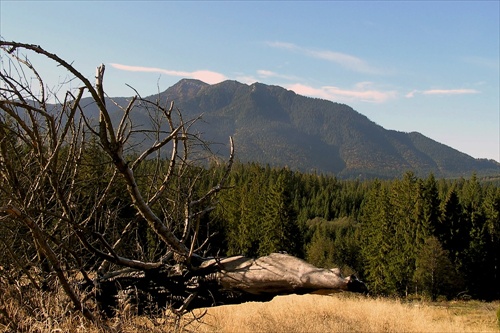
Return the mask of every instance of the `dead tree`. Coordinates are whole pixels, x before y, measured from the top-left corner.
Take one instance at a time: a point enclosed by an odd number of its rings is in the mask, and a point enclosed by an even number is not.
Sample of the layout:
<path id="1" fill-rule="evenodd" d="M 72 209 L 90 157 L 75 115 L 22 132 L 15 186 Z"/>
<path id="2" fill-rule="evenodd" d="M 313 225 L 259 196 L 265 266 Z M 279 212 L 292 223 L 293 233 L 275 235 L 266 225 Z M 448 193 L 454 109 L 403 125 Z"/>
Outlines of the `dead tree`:
<path id="1" fill-rule="evenodd" d="M 61 286 L 75 307 L 91 320 L 96 318 L 88 301 L 92 294 L 106 313 L 111 314 L 121 301 L 136 305 L 139 312 L 150 306 L 171 307 L 181 312 L 195 308 L 254 300 L 268 300 L 276 295 L 319 291 L 366 291 L 366 287 L 353 276 L 344 278 L 338 270 L 319 269 L 297 258 L 283 254 L 275 254 L 255 259 L 243 257 L 203 257 L 203 248 L 207 245 L 210 233 L 200 239 L 202 225 L 201 218 L 214 209 L 218 193 L 225 188 L 234 157 L 233 142 L 230 138 L 230 154 L 223 175 L 204 193 L 196 193 L 195 184 L 204 168 L 196 167 L 194 156 L 199 156 L 196 147 L 204 147 L 202 139 L 191 133 L 190 128 L 197 119 L 183 119 L 181 112 L 165 101 L 145 99 L 137 95 L 129 99 L 127 105 L 114 104 L 104 93 L 104 65 L 98 66 L 94 85 L 68 62 L 36 45 L 0 41 L 2 56 L 0 99 L 0 219 L 25 250 L 11 256 L 22 274 L 36 260 L 37 276 L 30 275 L 30 279 L 37 288 Z M 52 61 L 66 72 L 72 87 L 61 94 L 62 89 L 51 89 L 24 53 L 28 52 Z M 160 257 L 156 258 L 140 253 L 141 245 L 130 238 L 132 233 L 146 223 L 149 231 L 163 244 Z M 140 128 L 131 121 L 131 113 L 139 111 L 150 115 L 150 128 Z M 88 298 L 77 291 L 70 274 L 78 270 L 83 278 L 82 286 L 88 293 Z M 84 94 L 98 107 L 98 119 L 93 119 L 87 112 Z M 138 135 L 150 145 L 139 151 L 134 151 Z M 146 162 L 155 161 L 155 167 L 145 174 L 139 172 Z M 120 111 L 119 119 L 114 118 L 111 107 Z M 166 163 L 162 162 L 166 152 L 169 157 Z"/>

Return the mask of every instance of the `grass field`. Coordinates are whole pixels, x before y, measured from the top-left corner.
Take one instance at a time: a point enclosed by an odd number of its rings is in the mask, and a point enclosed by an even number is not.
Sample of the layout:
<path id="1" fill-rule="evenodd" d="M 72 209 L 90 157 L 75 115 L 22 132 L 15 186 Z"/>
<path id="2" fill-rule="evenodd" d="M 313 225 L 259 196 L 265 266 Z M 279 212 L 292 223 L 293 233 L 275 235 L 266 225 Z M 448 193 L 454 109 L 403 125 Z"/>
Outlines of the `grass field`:
<path id="1" fill-rule="evenodd" d="M 127 333 L 186 332 L 220 332 L 224 333 L 249 332 L 292 332 L 459 332 L 500 332 L 495 312 L 500 308 L 500 301 L 489 303 L 476 301 L 444 302 L 435 303 L 364 297 L 347 293 L 340 293 L 329 296 L 315 295 L 298 295 L 280 296 L 267 303 L 257 303 L 253 302 L 237 305 L 231 305 L 197 310 L 182 317 L 180 326 L 175 324 L 175 317 L 166 313 L 164 317 L 156 318 L 139 317 L 123 313 L 105 324 L 113 330 L 98 328 L 86 320 L 78 313 L 71 313 L 60 300 L 47 297 L 38 303 L 38 311 L 46 313 L 45 320 L 37 320 L 25 317 L 19 312 L 17 318 L 25 321 L 19 324 L 23 332 L 106 332 L 111 331 Z M 0 325 L 0 332 L 13 332 L 17 331 Z M 4 309 L 15 311 L 7 305 Z"/>
<path id="2" fill-rule="evenodd" d="M 195 322 L 187 328 L 197 332 L 383 332 L 500 332 L 495 314 L 500 302 L 488 303 L 474 301 L 462 302 L 444 302 L 436 303 L 408 302 L 385 299 L 374 299 L 344 294 L 338 294 L 331 296 L 309 295 L 294 295 L 277 297 L 269 303 L 249 303 L 240 305 L 211 308 L 203 318 L 201 323 Z"/>

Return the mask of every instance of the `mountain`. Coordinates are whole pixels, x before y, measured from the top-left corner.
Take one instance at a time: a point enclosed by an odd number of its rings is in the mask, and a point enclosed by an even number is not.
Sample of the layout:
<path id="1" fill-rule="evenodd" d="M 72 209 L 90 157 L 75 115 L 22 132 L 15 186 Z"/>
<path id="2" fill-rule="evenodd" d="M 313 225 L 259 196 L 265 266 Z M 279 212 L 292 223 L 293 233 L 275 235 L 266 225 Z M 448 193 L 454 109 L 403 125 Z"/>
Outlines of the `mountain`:
<path id="1" fill-rule="evenodd" d="M 292 169 L 307 172 L 314 171 L 334 174 L 341 178 L 370 177 L 388 178 L 397 177 L 410 170 L 423 177 L 432 172 L 437 177 L 449 177 L 470 176 L 474 171 L 479 175 L 500 175 L 500 163 L 492 160 L 476 159 L 415 132 L 407 133 L 384 129 L 347 105 L 314 98 L 304 97 L 281 87 L 255 83 L 249 86 L 232 80 L 210 85 L 197 80 L 184 79 L 157 96 L 148 98 L 174 101 L 177 108 L 181 110 L 185 120 L 203 113 L 202 120 L 192 128 L 204 134 L 203 138 L 211 142 L 227 143 L 229 135 L 234 137 L 237 160 L 244 162 L 250 161 L 275 166 L 287 166 Z M 146 115 L 139 112 L 132 116 L 144 119 Z"/>

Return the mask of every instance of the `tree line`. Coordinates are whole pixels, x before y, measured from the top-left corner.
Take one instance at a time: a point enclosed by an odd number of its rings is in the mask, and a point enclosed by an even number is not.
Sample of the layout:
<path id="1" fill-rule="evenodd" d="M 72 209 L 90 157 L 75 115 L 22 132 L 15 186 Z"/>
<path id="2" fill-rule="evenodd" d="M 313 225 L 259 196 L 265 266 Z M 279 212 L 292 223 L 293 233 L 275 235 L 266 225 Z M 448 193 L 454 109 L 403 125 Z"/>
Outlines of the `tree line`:
<path id="1" fill-rule="evenodd" d="M 218 209 L 210 215 L 220 234 L 217 249 L 226 251 L 227 255 L 242 253 L 251 256 L 259 256 L 274 252 L 284 251 L 306 259 L 313 264 L 322 267 L 340 267 L 347 274 L 355 273 L 367 282 L 372 294 L 406 296 L 410 294 L 426 295 L 434 299 L 441 295 L 450 298 L 462 295 L 483 299 L 498 299 L 500 294 L 500 189 L 497 184 L 482 182 L 474 174 L 468 179 L 436 179 L 432 174 L 424 179 L 416 177 L 412 172 L 407 172 L 401 179 L 387 180 L 340 180 L 333 176 L 314 173 L 309 174 L 291 171 L 287 168 L 274 168 L 251 163 L 235 165 L 230 176 L 231 188 L 220 195 Z"/>
<path id="2" fill-rule="evenodd" d="M 426 295 L 434 299 L 441 295 L 450 298 L 465 294 L 478 299 L 500 299 L 500 187 L 495 182 L 482 182 L 474 175 L 467 179 L 436 179 L 432 174 L 422 180 L 409 171 L 401 179 L 387 180 L 341 180 L 332 175 L 306 173 L 252 163 L 234 163 L 226 183 L 226 188 L 217 195 L 217 206 L 199 217 L 198 242 L 193 247 L 204 248 L 204 256 L 228 256 L 240 254 L 250 257 L 264 256 L 276 252 L 285 252 L 306 260 L 315 266 L 328 268 L 340 267 L 345 275 L 354 274 L 366 282 L 372 294 L 389 296 Z M 107 195 L 113 198 L 100 207 L 95 219 L 89 223 L 96 232 L 123 239 L 122 254 L 150 261 L 159 260 L 167 251 L 157 235 L 141 221 L 132 228 L 127 227 L 137 216 L 127 195 L 124 182 L 119 181 L 116 188 Z M 182 204 L 189 197 L 192 201 L 214 187 L 225 172 L 225 166 L 214 163 L 209 166 L 182 170 L 182 177 L 173 177 L 168 190 L 173 199 L 152 208 L 161 219 L 172 220 L 181 219 L 183 212 Z M 74 181 L 80 185 L 79 197 L 71 200 L 82 210 L 102 186 L 101 182 L 113 175 L 111 162 L 97 142 L 90 141 L 81 156 L 82 170 Z M 169 160 L 146 160 L 135 170 L 138 186 L 145 194 L 153 183 L 161 184 L 162 179 L 154 179 L 159 170 L 169 168 Z M 9 243 L 21 248 L 29 234 L 27 230 L 3 224 L 2 248 L 7 249 Z M 95 258 L 82 255 L 81 259 L 88 269 L 97 269 Z M 174 234 L 181 238 L 184 230 L 172 226 Z M 29 174 L 29 165 L 18 167 Z M 33 258 L 35 253 L 26 253 L 25 258 Z M 126 160 L 133 160 L 135 156 L 131 155 Z"/>
<path id="3" fill-rule="evenodd" d="M 341 180 L 332 175 L 305 173 L 253 163 L 234 163 L 226 187 L 218 195 L 216 208 L 201 217 L 199 239 L 206 240 L 204 253 L 209 256 L 228 256 L 242 254 L 249 257 L 260 257 L 275 252 L 285 252 L 304 259 L 316 266 L 328 268 L 340 267 L 345 275 L 354 274 L 366 282 L 372 294 L 390 296 L 426 295 L 432 299 L 442 296 L 449 298 L 460 296 L 491 300 L 500 298 L 500 188 L 496 182 L 483 182 L 473 174 L 470 178 L 450 179 L 437 179 L 431 174 L 424 180 L 407 171 L 401 179 L 385 180 Z M 225 172 L 224 166 L 215 163 L 206 168 L 200 167 L 172 180 L 171 191 L 176 200 L 164 203 L 157 213 L 161 218 L 165 213 L 182 215 L 182 207 L 173 207 L 184 201 L 186 196 L 195 197 L 207 192 Z M 142 259 L 154 261 L 164 255 L 166 250 L 154 232 L 144 223 L 140 224 L 131 232 L 123 250 L 128 255 L 140 253 Z M 108 233 L 123 229 L 128 222 L 136 217 L 124 190 L 114 192 L 113 207 L 103 208 L 115 212 L 113 230 L 99 230 Z M 139 185 L 150 184 L 159 167 L 166 168 L 169 162 L 165 160 L 162 167 L 157 161 L 147 161 L 136 171 Z M 79 180 L 88 187 L 81 198 L 91 197 L 95 180 L 103 177 L 104 168 L 88 170 L 89 180 Z M 85 158 L 92 160 L 91 165 L 109 163 L 96 145 L 90 145 Z M 183 229 L 177 229 L 174 234 L 182 235 Z M 142 183 L 141 178 L 149 180 Z"/>
<path id="4" fill-rule="evenodd" d="M 500 299 L 500 187 L 494 182 L 481 181 L 474 174 L 468 179 L 437 179 L 431 174 L 425 179 L 416 177 L 412 172 L 407 172 L 401 179 L 387 180 L 341 180 L 331 175 L 293 171 L 288 168 L 276 168 L 255 163 L 235 163 L 229 176 L 227 189 L 219 194 L 217 208 L 203 217 L 205 229 L 200 231 L 201 239 L 210 239 L 206 255 L 220 256 L 241 254 L 251 257 L 259 257 L 275 252 L 285 252 L 304 259 L 317 266 L 327 268 L 340 267 L 346 275 L 354 273 L 367 282 L 371 293 L 389 296 L 426 295 L 433 299 L 441 295 L 450 298 L 462 295 L 482 299 Z M 144 225 L 144 230 L 139 229 L 137 242 L 144 253 L 149 253 L 151 261 L 163 253 L 157 241 Z M 223 172 L 223 168 L 215 164 L 195 174 L 200 179 L 197 191 L 204 193 Z M 146 163 L 144 174 L 148 174 Z"/>

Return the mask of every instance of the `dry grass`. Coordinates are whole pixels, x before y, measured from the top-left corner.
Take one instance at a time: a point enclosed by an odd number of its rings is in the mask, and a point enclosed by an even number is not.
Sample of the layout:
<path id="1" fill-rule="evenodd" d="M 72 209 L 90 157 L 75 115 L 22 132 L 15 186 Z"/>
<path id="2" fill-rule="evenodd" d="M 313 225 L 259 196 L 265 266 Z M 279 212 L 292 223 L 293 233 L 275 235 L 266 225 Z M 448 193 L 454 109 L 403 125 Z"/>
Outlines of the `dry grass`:
<path id="1" fill-rule="evenodd" d="M 268 303 L 250 303 L 232 306 L 225 306 L 209 309 L 207 314 L 203 319 L 203 324 L 197 323 L 191 326 L 192 330 L 198 332 L 345 332 L 480 332 L 500 332 L 497 326 L 495 313 L 500 302 L 492 303 L 468 302 L 455 303 L 449 302 L 438 305 L 414 302 L 405 304 L 401 301 L 348 296 L 338 294 L 333 296 L 307 295 L 300 296 L 294 295 L 278 297 Z"/>
<path id="2" fill-rule="evenodd" d="M 180 331 L 172 328 L 183 326 L 176 324 L 177 317 L 167 312 L 160 318 L 149 318 L 136 316 L 125 311 L 120 311 L 119 315 L 109 320 L 103 320 L 99 319 L 98 323 L 93 323 L 84 317 L 80 311 L 74 311 L 74 307 L 64 292 L 58 287 L 55 292 L 45 292 L 26 287 L 20 283 L 12 285 L 0 280 L 0 332 L 53 333 L 78 332 L 93 333 L 124 332 L 131 333 L 149 332 L 154 333 Z M 84 304 L 92 310 L 93 302 L 88 302 Z M 84 298 L 83 294 L 79 297 Z"/>
<path id="3" fill-rule="evenodd" d="M 225 332 L 229 333 L 246 332 L 397 332 L 500 332 L 496 322 L 496 312 L 500 305 L 500 302 L 484 303 L 475 301 L 431 303 L 412 302 L 384 299 L 373 299 L 347 293 L 342 293 L 331 296 L 311 295 L 298 295 L 280 296 L 267 303 L 247 303 L 239 305 L 230 305 L 207 309 L 206 315 L 199 320 L 193 320 L 194 316 L 202 314 L 206 309 L 198 310 L 191 314 L 185 315 L 180 324 L 175 322 L 175 316 L 166 312 L 162 318 L 139 317 L 125 312 L 105 323 L 112 330 L 99 328 L 84 318 L 78 313 L 73 313 L 62 295 L 32 297 L 30 311 L 14 308 L 16 301 L 9 304 L 4 303 L 0 308 L 5 309 L 17 319 L 19 326 L 17 330 L 0 325 L 0 332 L 87 332 L 96 333 L 112 331 L 128 333 L 157 332 Z"/>

